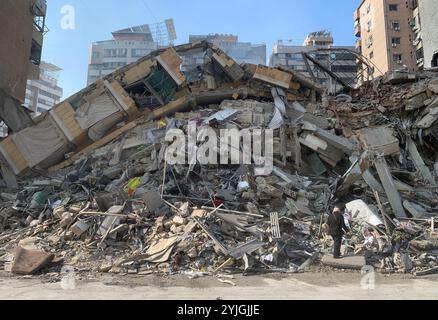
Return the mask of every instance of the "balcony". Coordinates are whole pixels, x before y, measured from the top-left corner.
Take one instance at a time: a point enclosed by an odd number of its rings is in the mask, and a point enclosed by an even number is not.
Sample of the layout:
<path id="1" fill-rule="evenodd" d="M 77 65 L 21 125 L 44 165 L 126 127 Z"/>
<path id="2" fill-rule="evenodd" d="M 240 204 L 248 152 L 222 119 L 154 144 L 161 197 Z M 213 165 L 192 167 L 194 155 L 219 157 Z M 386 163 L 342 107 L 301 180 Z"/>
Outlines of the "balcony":
<path id="1" fill-rule="evenodd" d="M 356 37 L 360 37 L 361 35 L 361 27 L 360 23 L 356 23 L 354 29 L 355 35 Z"/>
<path id="2" fill-rule="evenodd" d="M 356 9 L 358 10 L 355 10 L 354 15 L 354 21 L 356 21 L 360 20 L 360 9 Z"/>
<path id="3" fill-rule="evenodd" d="M 33 0 L 32 3 L 32 12 L 34 15 L 35 16 L 46 16 L 47 7 L 46 0 Z"/>

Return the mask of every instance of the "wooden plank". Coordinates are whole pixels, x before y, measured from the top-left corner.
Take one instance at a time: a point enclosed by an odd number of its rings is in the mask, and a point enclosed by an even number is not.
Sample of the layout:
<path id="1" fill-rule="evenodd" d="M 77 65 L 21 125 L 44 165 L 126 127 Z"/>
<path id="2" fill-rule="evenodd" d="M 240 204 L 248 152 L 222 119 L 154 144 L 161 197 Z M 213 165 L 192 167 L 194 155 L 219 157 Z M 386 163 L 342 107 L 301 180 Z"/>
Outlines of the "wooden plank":
<path id="1" fill-rule="evenodd" d="M 382 184 L 393 211 L 397 218 L 407 218 L 407 216 L 403 206 L 401 197 L 394 183 L 392 175 L 384 157 L 382 156 L 377 158 L 374 162 L 376 168 Z"/>
<path id="2" fill-rule="evenodd" d="M 71 165 L 77 160 L 83 156 L 107 144 L 121 135 L 126 132 L 136 127 L 137 126 L 136 121 L 133 121 L 107 135 L 101 139 L 88 146 L 74 155 L 70 158 L 59 164 L 49 168 L 48 172 L 55 172 Z"/>

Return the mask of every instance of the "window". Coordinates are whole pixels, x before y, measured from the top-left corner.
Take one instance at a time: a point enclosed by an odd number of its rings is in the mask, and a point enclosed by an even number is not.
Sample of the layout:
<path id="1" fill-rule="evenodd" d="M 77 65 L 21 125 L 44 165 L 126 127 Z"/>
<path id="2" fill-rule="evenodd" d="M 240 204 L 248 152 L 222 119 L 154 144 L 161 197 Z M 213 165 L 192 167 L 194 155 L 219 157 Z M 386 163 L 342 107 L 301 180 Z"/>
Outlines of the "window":
<path id="1" fill-rule="evenodd" d="M 372 27 L 372 20 L 370 20 L 367 22 L 367 26 L 366 31 L 369 32 L 370 32 L 370 31 Z"/>
<path id="2" fill-rule="evenodd" d="M 372 35 L 368 38 L 367 43 L 367 47 L 370 48 L 373 44 L 373 36 Z"/>
<path id="3" fill-rule="evenodd" d="M 393 56 L 393 60 L 396 62 L 401 63 L 402 61 L 402 54 L 394 54 Z"/>
<path id="4" fill-rule="evenodd" d="M 132 51 L 131 56 L 134 57 L 142 57 L 147 55 L 150 51 L 146 49 L 132 49 Z"/>
<path id="5" fill-rule="evenodd" d="M 319 61 L 328 60 L 329 58 L 329 54 L 321 54 L 317 53 L 315 56 L 315 59 Z"/>
<path id="6" fill-rule="evenodd" d="M 112 57 L 112 50 L 110 49 L 105 49 L 104 52 L 104 56 L 105 58 Z"/>
<path id="7" fill-rule="evenodd" d="M 396 20 L 395 20 L 393 21 L 392 22 L 392 29 L 394 30 L 398 30 L 396 31 L 400 30 L 400 21 Z"/>
<path id="8" fill-rule="evenodd" d="M 331 72 L 346 73 L 356 73 L 358 68 L 357 67 L 356 65 L 334 65 L 333 64 Z"/>
<path id="9" fill-rule="evenodd" d="M 372 52 L 374 51 L 370 52 L 369 57 L 371 59 L 375 58 L 374 57 L 374 52 Z"/>
<path id="10" fill-rule="evenodd" d="M 392 44 L 395 45 L 400 45 L 401 41 L 401 38 L 399 37 L 393 37 L 392 40 Z"/>
<path id="11" fill-rule="evenodd" d="M 44 99 L 38 98 L 38 103 L 42 104 L 43 105 L 50 106 L 50 103 L 48 102 Z"/>
<path id="12" fill-rule="evenodd" d="M 389 4 L 389 11 L 398 11 L 398 5 L 396 4 Z"/>
<path id="13" fill-rule="evenodd" d="M 117 69 L 126 65 L 126 63 L 124 62 L 110 62 L 106 63 L 103 63 L 103 70 L 113 70 Z"/>
<path id="14" fill-rule="evenodd" d="M 371 9 L 371 4 L 368 4 L 366 10 L 367 14 L 370 13 Z"/>
<path id="15" fill-rule="evenodd" d="M 100 58 L 100 52 L 93 51 L 92 54 L 92 59 L 96 59 Z"/>
<path id="16" fill-rule="evenodd" d="M 123 58 L 127 57 L 127 49 L 105 49 L 104 52 L 104 57 L 107 58 L 117 58 L 115 57 Z"/>
<path id="17" fill-rule="evenodd" d="M 293 53 L 295 54 L 291 54 L 291 56 L 290 56 L 293 60 L 302 61 L 303 59 L 303 57 L 301 53 Z"/>
<path id="18" fill-rule="evenodd" d="M 40 89 L 39 90 L 39 95 L 44 96 L 42 97 L 47 97 L 52 99 L 55 100 L 59 99 L 59 96 L 52 94 L 44 90 Z"/>
<path id="19" fill-rule="evenodd" d="M 129 50 L 125 49 L 118 49 L 117 52 L 117 57 L 123 58 L 127 57 L 127 51 Z"/>

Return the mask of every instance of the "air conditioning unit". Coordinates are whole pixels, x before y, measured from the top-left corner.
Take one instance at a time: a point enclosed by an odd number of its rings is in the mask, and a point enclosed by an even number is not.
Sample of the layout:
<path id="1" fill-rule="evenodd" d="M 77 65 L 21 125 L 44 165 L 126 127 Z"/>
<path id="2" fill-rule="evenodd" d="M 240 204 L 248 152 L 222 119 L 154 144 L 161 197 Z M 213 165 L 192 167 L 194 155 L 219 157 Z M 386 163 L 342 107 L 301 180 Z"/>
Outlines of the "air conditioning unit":
<path id="1" fill-rule="evenodd" d="M 396 43 L 392 43 L 392 47 L 396 48 L 397 46 L 397 44 Z"/>
<path id="2" fill-rule="evenodd" d="M 396 31 L 400 31 L 400 27 L 394 27 L 395 32 Z"/>

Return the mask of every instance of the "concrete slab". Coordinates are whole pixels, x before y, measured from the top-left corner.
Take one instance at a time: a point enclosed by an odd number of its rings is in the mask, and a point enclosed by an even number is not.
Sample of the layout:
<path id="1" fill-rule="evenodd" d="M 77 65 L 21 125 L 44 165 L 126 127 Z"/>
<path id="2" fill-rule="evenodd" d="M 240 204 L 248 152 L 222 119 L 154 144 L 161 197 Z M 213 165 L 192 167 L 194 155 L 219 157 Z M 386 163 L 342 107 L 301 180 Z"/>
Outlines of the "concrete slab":
<path id="1" fill-rule="evenodd" d="M 321 261 L 324 265 L 330 266 L 335 268 L 346 269 L 354 269 L 361 270 L 364 265 L 365 267 L 366 263 L 365 256 L 361 255 L 354 255 L 342 257 L 341 259 L 334 259 L 332 255 L 330 254 L 325 254 Z"/>
<path id="2" fill-rule="evenodd" d="M 33 274 L 46 267 L 51 263 L 54 258 L 54 254 L 44 252 L 42 251 L 28 250 L 21 247 L 17 247 L 15 253 L 14 259 L 11 272 L 15 274 L 25 275 L 29 275 Z"/>

